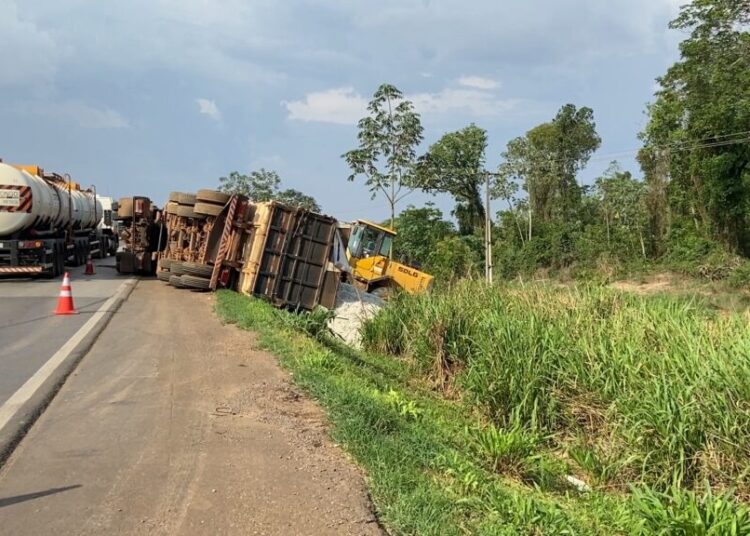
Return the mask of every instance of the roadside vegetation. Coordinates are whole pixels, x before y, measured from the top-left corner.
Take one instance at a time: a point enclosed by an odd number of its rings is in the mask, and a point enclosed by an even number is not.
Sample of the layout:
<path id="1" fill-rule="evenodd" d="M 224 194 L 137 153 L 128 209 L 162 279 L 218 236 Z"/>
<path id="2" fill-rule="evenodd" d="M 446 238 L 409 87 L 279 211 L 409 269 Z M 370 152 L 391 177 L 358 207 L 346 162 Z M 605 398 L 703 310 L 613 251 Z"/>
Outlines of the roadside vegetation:
<path id="1" fill-rule="evenodd" d="M 366 470 L 373 499 L 382 522 L 396 534 L 750 534 L 750 511 L 747 507 L 750 418 L 750 337 L 745 316 L 718 314 L 701 302 L 663 297 L 642 297 L 599 288 L 479 287 L 470 282 L 429 296 L 398 298 L 364 328 L 368 351 L 357 352 L 332 339 L 325 329 L 326 313 L 299 316 L 276 310 L 264 302 L 226 291 L 217 294 L 217 311 L 223 320 L 260 333 L 260 345 L 276 354 L 301 386 L 325 407 L 332 423 L 331 434 Z"/>
<path id="2" fill-rule="evenodd" d="M 484 274 L 484 226 L 491 225 L 495 279 L 535 278 L 609 281 L 667 270 L 736 288 L 750 285 L 750 15 L 750 4 L 745 0 L 695 0 L 684 5 L 670 27 L 683 36 L 679 60 L 658 78 L 654 101 L 646 107 L 647 123 L 640 135 L 642 148 L 621 153 L 636 158 L 641 170 L 628 170 L 615 161 L 598 177 L 584 185 L 579 174 L 594 159 L 605 162 L 612 159 L 597 153 L 602 143 L 595 120 L 595 110 L 583 105 L 563 104 L 552 118 L 510 140 L 501 154 L 487 154 L 488 132 L 474 123 L 443 135 L 419 156 L 422 128 L 411 103 L 395 87 L 385 84 L 375 92 L 366 117 L 359 122 L 358 147 L 342 155 L 352 171 L 349 180 L 363 180 L 374 196 L 385 197 L 391 208 L 391 220 L 399 234 L 394 255 L 422 267 L 443 282 Z M 454 205 L 449 218 L 434 206 L 408 207 L 398 214 L 394 206 L 414 190 L 451 197 Z M 485 206 L 486 181 L 493 207 Z"/>
<path id="3" fill-rule="evenodd" d="M 750 280 L 750 5 L 746 0 L 692 0 L 670 26 L 684 33 L 680 60 L 660 78 L 637 155 L 642 178 L 614 163 L 590 185 L 582 185 L 578 176 L 601 146 L 592 109 L 567 103 L 550 119 L 511 141 L 492 167 L 487 166 L 487 132 L 473 124 L 443 136 L 418 156 L 423 134 L 420 116 L 399 89 L 386 83 L 379 88 L 359 125 L 358 146 L 342 155 L 351 171 L 350 180 L 362 180 L 374 196 L 383 196 L 391 210 L 389 222 L 398 231 L 393 255 L 437 276 L 435 288 L 420 296 L 397 295 L 363 329 L 364 351 L 351 350 L 327 334 L 325 313 L 299 316 L 277 311 L 265 303 L 228 292 L 219 292 L 217 308 L 223 320 L 260 333 L 260 343 L 279 357 L 301 385 L 328 410 L 332 434 L 366 470 L 374 502 L 384 524 L 397 534 L 595 534 L 708 536 L 750 534 L 750 317 L 747 290 Z M 664 272 L 696 281 L 655 294 L 612 289 L 611 282 L 624 278 L 642 281 Z M 449 195 L 456 202 L 448 220 L 434 204 L 395 210 L 412 191 Z M 491 225 L 496 286 L 477 281 L 485 263 L 484 226 Z M 499 212 L 492 214 L 485 202 L 486 181 Z"/>

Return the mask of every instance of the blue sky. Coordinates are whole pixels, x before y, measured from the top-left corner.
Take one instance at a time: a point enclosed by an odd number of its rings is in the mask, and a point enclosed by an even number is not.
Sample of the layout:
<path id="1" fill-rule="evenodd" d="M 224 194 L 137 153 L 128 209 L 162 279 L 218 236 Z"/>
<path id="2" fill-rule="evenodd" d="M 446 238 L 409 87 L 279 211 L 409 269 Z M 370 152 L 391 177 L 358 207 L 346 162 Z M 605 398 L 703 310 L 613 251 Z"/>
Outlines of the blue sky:
<path id="1" fill-rule="evenodd" d="M 445 133 L 473 122 L 489 130 L 488 167 L 496 167 L 506 141 L 551 118 L 564 103 L 593 107 L 603 145 L 580 178 L 586 182 L 597 176 L 614 156 L 638 175 L 631 151 L 638 147 L 637 133 L 645 125 L 644 106 L 653 98 L 654 80 L 677 58 L 677 43 L 683 36 L 666 28 L 681 2 L 677 0 L 387 0 L 376 2 L 349 0 L 121 0 L 0 0 L 0 157 L 9 162 L 34 163 L 65 174 L 115 197 L 145 193 L 161 203 L 170 191 L 215 186 L 221 175 L 263 167 L 279 171 L 284 185 L 314 195 L 326 212 L 344 219 L 385 217 L 388 211 L 383 199 L 372 200 L 361 183 L 347 183 L 348 169 L 339 155 L 356 146 L 356 124 L 371 93 L 383 82 L 393 83 L 414 101 L 425 126 L 425 147 Z M 430 198 L 417 193 L 401 204 L 420 204 Z M 439 196 L 436 203 L 448 213 L 453 203 Z"/>

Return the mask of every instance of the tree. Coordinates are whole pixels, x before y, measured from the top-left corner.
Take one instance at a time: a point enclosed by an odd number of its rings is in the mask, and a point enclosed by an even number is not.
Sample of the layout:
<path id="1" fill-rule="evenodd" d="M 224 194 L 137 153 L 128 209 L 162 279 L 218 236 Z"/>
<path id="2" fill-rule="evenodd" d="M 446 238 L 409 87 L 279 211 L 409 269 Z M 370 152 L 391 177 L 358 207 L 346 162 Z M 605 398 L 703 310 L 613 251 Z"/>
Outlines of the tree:
<path id="1" fill-rule="evenodd" d="M 500 176 L 520 182 L 527 193 L 529 204 L 528 232 L 527 239 L 532 237 L 532 220 L 539 220 L 546 223 L 556 220 L 567 221 L 573 219 L 580 202 L 582 191 L 577 182 L 577 174 L 586 164 L 594 152 L 602 144 L 596 130 L 592 109 L 585 107 L 578 109 L 572 104 L 564 105 L 552 121 L 538 125 L 521 137 L 510 141 L 503 155 L 504 162 L 500 165 Z"/>
<path id="2" fill-rule="evenodd" d="M 484 228 L 485 222 L 485 208 L 482 200 L 481 189 L 487 176 L 484 167 L 487 142 L 487 135 L 484 129 L 472 124 L 463 129 L 446 134 L 430 147 L 426 154 L 419 158 L 417 170 L 419 184 L 424 191 L 435 193 L 447 193 L 453 196 L 456 202 L 456 208 L 453 213 L 457 218 L 462 235 Z"/>
<path id="3" fill-rule="evenodd" d="M 321 209 L 314 198 L 294 189 L 280 190 L 281 180 L 277 172 L 262 168 L 257 171 L 252 171 L 248 176 L 235 171 L 231 172 L 228 176 L 219 178 L 219 189 L 224 192 L 232 194 L 240 194 L 246 196 L 255 202 L 263 202 L 275 200 L 294 207 L 301 207 L 318 213 Z"/>
<path id="4" fill-rule="evenodd" d="M 518 184 L 514 179 L 508 166 L 501 168 L 499 173 L 494 174 L 490 189 L 491 199 L 503 199 L 508 204 L 508 213 L 511 217 L 514 225 L 518 231 L 521 242 L 525 242 L 525 236 L 520 222 L 519 212 L 523 212 L 526 206 L 526 202 L 517 198 L 519 188 Z"/>
<path id="5" fill-rule="evenodd" d="M 219 180 L 220 184 L 219 189 L 224 192 L 228 193 L 244 195 L 256 202 L 262 202 L 269 201 L 275 198 L 279 188 L 281 180 L 277 172 L 267 170 L 262 168 L 258 171 L 253 171 L 248 175 L 243 175 L 236 171 L 232 172 L 226 177 L 221 177 Z"/>
<path id="6" fill-rule="evenodd" d="M 481 239 L 474 236 L 461 236 L 451 235 L 436 243 L 434 251 L 430 254 L 428 263 L 430 271 L 437 281 L 450 282 L 459 278 L 470 277 L 479 272 L 478 267 L 481 257 L 478 252 L 481 248 Z"/>
<path id="7" fill-rule="evenodd" d="M 276 194 L 275 199 L 290 206 L 303 208 L 310 211 L 319 212 L 322 210 L 314 198 L 299 191 L 294 189 L 284 189 L 286 190 L 280 191 Z"/>
<path id="8" fill-rule="evenodd" d="M 604 174 L 595 181 L 595 192 L 599 205 L 599 210 L 605 223 L 607 246 L 610 251 L 621 246 L 630 247 L 633 240 L 637 240 L 642 258 L 647 258 L 646 243 L 644 233 L 648 218 L 646 202 L 646 191 L 645 184 L 634 179 L 630 172 L 622 170 L 617 162 L 612 162 Z M 624 243 L 614 244 L 613 233 L 623 238 Z"/>
<path id="9" fill-rule="evenodd" d="M 352 182 L 359 175 L 363 175 L 373 199 L 381 192 L 389 203 L 391 215 L 391 226 L 395 221 L 395 206 L 414 189 L 414 164 L 416 156 L 416 148 L 422 140 L 423 129 L 419 114 L 414 111 L 412 103 L 404 98 L 401 92 L 394 85 L 382 84 L 377 90 L 368 106 L 369 115 L 358 122 L 359 131 L 358 135 L 359 147 L 342 155 L 353 173 L 347 179 Z"/>
<path id="10" fill-rule="evenodd" d="M 427 264 L 430 257 L 435 252 L 437 244 L 445 238 L 456 233 L 452 223 L 443 219 L 443 213 L 431 203 L 427 203 L 425 207 L 417 208 L 411 205 L 401 212 L 395 221 L 395 228 L 397 232 L 394 249 L 397 257 L 404 258 L 407 263 L 422 265 Z"/>
<path id="11" fill-rule="evenodd" d="M 660 85 L 656 100 L 648 109 L 649 122 L 642 135 L 645 145 L 639 156 L 648 184 L 657 192 L 666 185 L 670 220 L 679 219 L 692 225 L 706 237 L 717 240 L 732 250 L 750 255 L 750 237 L 748 233 L 750 206 L 750 137 L 747 132 L 750 120 L 750 3 L 746 0 L 695 0 L 690 4 L 683 6 L 677 18 L 670 23 L 670 27 L 690 34 L 680 45 L 681 58 L 658 81 Z"/>

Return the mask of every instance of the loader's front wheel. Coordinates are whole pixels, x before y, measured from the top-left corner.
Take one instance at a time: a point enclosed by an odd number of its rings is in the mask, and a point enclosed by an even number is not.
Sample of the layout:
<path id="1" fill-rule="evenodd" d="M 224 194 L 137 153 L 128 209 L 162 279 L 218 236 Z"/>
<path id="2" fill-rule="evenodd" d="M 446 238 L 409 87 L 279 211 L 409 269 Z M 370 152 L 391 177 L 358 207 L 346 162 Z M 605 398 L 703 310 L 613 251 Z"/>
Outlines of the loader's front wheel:
<path id="1" fill-rule="evenodd" d="M 381 299 L 386 300 L 392 296 L 393 292 L 392 288 L 388 286 L 381 286 L 371 291 L 371 294 Z"/>

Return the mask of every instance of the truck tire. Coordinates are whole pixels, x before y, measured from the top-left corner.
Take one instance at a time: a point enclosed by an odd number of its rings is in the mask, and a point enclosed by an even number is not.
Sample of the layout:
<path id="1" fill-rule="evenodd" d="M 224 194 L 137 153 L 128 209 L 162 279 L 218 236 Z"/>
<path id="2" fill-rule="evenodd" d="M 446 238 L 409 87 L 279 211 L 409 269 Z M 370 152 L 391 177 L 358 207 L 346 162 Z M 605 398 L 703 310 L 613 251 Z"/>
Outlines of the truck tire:
<path id="1" fill-rule="evenodd" d="M 172 276 L 171 272 L 167 271 L 161 271 L 157 273 L 157 279 L 161 281 L 169 283 Z"/>
<path id="2" fill-rule="evenodd" d="M 177 216 L 189 218 L 202 218 L 205 216 L 200 215 L 196 215 L 193 209 L 193 206 L 182 205 L 178 205 L 176 209 L 175 208 L 175 213 Z"/>
<path id="3" fill-rule="evenodd" d="M 224 210 L 224 205 L 220 205 L 202 202 L 197 202 L 193 208 L 195 214 L 201 215 L 214 216 L 218 216 Z"/>
<path id="4" fill-rule="evenodd" d="M 189 262 L 182 263 L 182 273 L 194 276 L 203 277 L 210 277 L 213 273 L 213 266 L 208 265 Z"/>
<path id="5" fill-rule="evenodd" d="M 181 275 L 184 273 L 182 269 L 183 263 L 178 261 L 172 261 L 170 265 L 170 273 L 174 275 Z"/>
<path id="6" fill-rule="evenodd" d="M 183 285 L 182 281 L 181 276 L 175 275 L 171 275 L 169 279 L 169 284 L 174 287 L 177 288 L 187 288 Z"/>
<path id="7" fill-rule="evenodd" d="M 199 202 L 210 203 L 220 205 L 225 205 L 229 200 L 231 196 L 230 195 L 217 190 L 206 189 L 202 189 L 197 192 L 196 197 L 196 201 Z"/>
<path id="8" fill-rule="evenodd" d="M 201 277 L 197 277 L 190 275 L 182 275 L 181 278 L 181 282 L 185 287 L 198 290 L 209 290 L 210 286 L 210 280 L 206 278 Z"/>
<path id="9" fill-rule="evenodd" d="M 133 217 L 133 202 L 132 198 L 121 198 L 118 203 L 118 207 L 117 214 L 120 219 L 127 219 Z"/>
<path id="10" fill-rule="evenodd" d="M 181 204 L 187 204 L 192 205 L 195 201 L 195 195 L 193 194 L 182 192 L 174 191 L 169 194 L 168 201 Z"/>
<path id="11" fill-rule="evenodd" d="M 191 206 L 195 204 L 196 200 L 195 194 L 185 193 L 179 192 L 176 201 L 181 205 Z"/>

